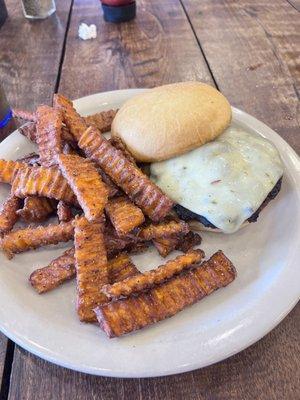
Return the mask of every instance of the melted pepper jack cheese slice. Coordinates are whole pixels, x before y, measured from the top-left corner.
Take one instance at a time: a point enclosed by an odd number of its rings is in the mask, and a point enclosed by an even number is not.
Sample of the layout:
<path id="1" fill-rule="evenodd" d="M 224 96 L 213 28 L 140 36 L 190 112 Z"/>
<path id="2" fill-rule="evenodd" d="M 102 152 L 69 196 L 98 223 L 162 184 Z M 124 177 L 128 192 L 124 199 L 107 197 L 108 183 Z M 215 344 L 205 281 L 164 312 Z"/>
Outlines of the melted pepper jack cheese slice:
<path id="1" fill-rule="evenodd" d="M 226 233 L 232 233 L 238 230 L 244 222 L 256 211 L 273 188 L 283 173 L 283 166 L 277 149 L 267 140 L 256 134 L 249 133 L 239 128 L 231 126 L 217 139 L 183 155 L 161 162 L 151 164 L 151 179 L 174 201 L 193 212 L 204 217 L 222 231 Z"/>

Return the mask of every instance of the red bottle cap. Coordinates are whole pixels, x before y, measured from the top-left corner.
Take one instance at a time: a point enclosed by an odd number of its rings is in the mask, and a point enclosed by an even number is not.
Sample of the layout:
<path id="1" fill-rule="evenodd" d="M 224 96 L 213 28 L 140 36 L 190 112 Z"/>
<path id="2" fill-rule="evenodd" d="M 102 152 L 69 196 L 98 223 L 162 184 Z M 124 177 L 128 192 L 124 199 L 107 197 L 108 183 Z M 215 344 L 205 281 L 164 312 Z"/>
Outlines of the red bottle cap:
<path id="1" fill-rule="evenodd" d="M 105 21 L 110 22 L 116 23 L 125 22 L 135 18 L 136 14 L 136 2 L 131 0 L 132 1 L 124 0 L 102 0 L 102 5 L 104 16 Z M 109 5 L 107 3 L 114 4 L 118 4 L 120 5 Z"/>

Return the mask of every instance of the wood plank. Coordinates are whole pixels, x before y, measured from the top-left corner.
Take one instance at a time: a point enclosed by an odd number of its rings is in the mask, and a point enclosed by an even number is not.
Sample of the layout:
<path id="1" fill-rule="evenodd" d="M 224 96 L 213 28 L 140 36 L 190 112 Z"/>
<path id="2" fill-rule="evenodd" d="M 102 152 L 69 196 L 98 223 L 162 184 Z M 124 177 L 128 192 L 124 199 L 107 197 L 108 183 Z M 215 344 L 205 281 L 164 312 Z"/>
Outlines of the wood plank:
<path id="1" fill-rule="evenodd" d="M 100 8 L 99 0 L 89 0 L 83 1 L 75 0 L 73 10 L 59 90 L 72 98 L 76 98 L 98 92 L 109 90 L 136 87 L 151 87 L 164 83 L 188 80 L 202 80 L 208 82 L 212 81 L 206 65 L 193 34 L 178 0 L 174 1 L 147 0 L 139 1 L 137 18 L 131 22 L 117 25 L 104 22 Z M 96 24 L 98 35 L 96 40 L 83 41 L 78 38 L 78 27 L 81 22 Z"/>
<path id="2" fill-rule="evenodd" d="M 1 83 L 12 106 L 32 110 L 40 103 L 51 104 L 57 78 L 68 17 L 71 4 L 71 0 L 61 1 L 57 2 L 57 12 L 49 18 L 45 20 L 35 21 L 29 21 L 24 18 L 21 5 L 19 0 L 6 0 L 9 17 L 1 28 L 0 33 L 0 71 Z"/>
<path id="3" fill-rule="evenodd" d="M 1 397 L 1 390 L 2 392 L 1 383 L 3 382 L 3 378 L 5 362 L 7 348 L 7 344 L 8 340 L 3 334 L 0 334 L 0 399 Z"/>
<path id="4" fill-rule="evenodd" d="M 281 324 L 262 340 L 243 352 L 227 360 L 207 368 L 189 373 L 168 377 L 149 379 L 117 379 L 97 377 L 70 371 L 53 365 L 17 348 L 13 366 L 13 377 L 9 400 L 41 399 L 46 400 L 65 399 L 88 400 L 92 399 L 107 400 L 163 400 L 167 399 L 218 400 L 251 400 L 255 399 L 266 400 L 275 400 L 284 399 L 295 400 L 300 398 L 299 362 L 300 346 L 298 335 L 300 327 L 300 303 Z"/>
<path id="5" fill-rule="evenodd" d="M 57 3 L 57 14 L 44 21 L 30 22 L 23 17 L 22 8 L 19 0 L 6 0 L 9 17 L 0 30 L 0 81 L 12 106 L 34 109 L 40 103 L 51 103 L 60 63 L 63 44 L 71 2 L 71 0 Z M 9 346 L 9 354 L 5 362 L 8 341 L 4 335 L 0 334 L 0 387 L 2 382 L 0 396 L 1 400 L 8 389 L 11 358 L 13 347 Z M 2 134 L 0 141 L 4 138 Z M 3 381 L 3 372 L 5 376 Z"/>
<path id="6" fill-rule="evenodd" d="M 242 0 L 238 1 L 228 0 L 206 0 L 199 2 L 191 0 L 181 0 L 184 6 L 199 40 L 215 79 L 221 91 L 228 97 L 232 104 L 257 117 L 274 129 L 298 151 L 300 151 L 299 130 L 300 125 L 299 116 L 300 72 L 299 66 L 300 32 L 300 20 L 299 13 L 286 0 L 275 0 L 271 2 L 266 2 L 262 0 Z"/>

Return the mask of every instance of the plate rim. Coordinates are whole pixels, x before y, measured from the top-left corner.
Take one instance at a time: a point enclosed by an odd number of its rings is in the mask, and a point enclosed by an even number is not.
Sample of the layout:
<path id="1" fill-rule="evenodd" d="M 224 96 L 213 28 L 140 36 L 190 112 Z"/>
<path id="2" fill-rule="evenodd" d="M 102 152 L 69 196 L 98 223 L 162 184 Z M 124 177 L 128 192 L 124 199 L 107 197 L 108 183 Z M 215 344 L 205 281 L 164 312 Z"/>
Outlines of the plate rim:
<path id="1" fill-rule="evenodd" d="M 263 327 L 256 330 L 252 340 L 248 340 L 244 345 L 238 346 L 230 351 L 226 351 L 213 358 L 210 362 L 203 364 L 200 361 L 183 365 L 179 365 L 160 372 L 154 372 L 150 370 L 145 373 L 126 374 L 122 371 L 109 370 L 101 368 L 90 367 L 85 365 L 78 365 L 78 363 L 66 362 L 54 356 L 51 356 L 51 350 L 45 349 L 40 349 L 36 344 L 31 342 L 28 338 L 20 337 L 12 332 L 7 330 L 0 320 L 0 330 L 10 339 L 18 345 L 33 354 L 51 363 L 76 371 L 94 375 L 102 376 L 128 378 L 137 378 L 166 376 L 190 371 L 211 365 L 226 359 L 244 350 L 261 339 L 277 326 L 288 314 L 292 310 L 299 300 L 299 293 L 295 295 L 290 295 L 290 300 L 285 302 L 284 312 L 280 313 L 276 319 L 269 323 L 267 328 Z M 264 137 L 263 131 L 271 132 L 272 140 L 279 149 L 279 151 L 285 150 L 288 154 L 291 164 L 295 167 L 296 178 L 300 183 L 300 160 L 297 154 L 287 142 L 276 132 L 259 120 L 247 113 L 235 107 L 232 107 L 233 115 L 242 118 L 250 125 L 255 123 L 255 129 Z M 82 102 L 89 101 L 96 97 L 125 95 L 129 93 L 135 94 L 148 89 L 126 89 L 97 93 L 74 100 L 75 106 L 78 106 Z M 10 141 L 12 135 L 15 131 L 0 143 L 0 147 Z M 300 199 L 300 186 L 295 186 L 297 195 Z M 103 108 L 99 103 L 99 108 Z"/>

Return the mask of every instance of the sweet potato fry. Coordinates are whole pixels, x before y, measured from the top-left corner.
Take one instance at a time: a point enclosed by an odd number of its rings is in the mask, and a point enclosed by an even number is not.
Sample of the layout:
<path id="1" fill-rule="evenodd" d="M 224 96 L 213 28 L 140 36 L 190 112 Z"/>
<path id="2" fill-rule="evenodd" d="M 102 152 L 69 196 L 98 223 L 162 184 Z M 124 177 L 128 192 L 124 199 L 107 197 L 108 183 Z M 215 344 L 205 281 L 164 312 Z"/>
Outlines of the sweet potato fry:
<path id="1" fill-rule="evenodd" d="M 110 257 L 117 255 L 120 251 L 125 250 L 131 253 L 143 251 L 145 245 L 148 247 L 146 242 L 145 242 L 133 235 L 119 236 L 116 231 L 113 227 L 107 224 L 104 231 L 106 249 L 109 256 Z"/>
<path id="2" fill-rule="evenodd" d="M 143 223 L 145 218 L 140 208 L 134 205 L 128 198 L 124 197 L 117 197 L 110 200 L 105 208 L 106 213 L 109 217 L 114 227 L 119 235 L 125 235 Z"/>
<path id="3" fill-rule="evenodd" d="M 103 285 L 109 282 L 108 272 L 107 257 L 105 246 L 103 233 L 104 225 L 103 221 L 97 222 L 90 222 L 84 217 L 76 217 L 74 225 L 75 229 L 74 242 L 75 240 L 75 261 L 77 281 L 77 311 L 80 321 L 87 322 L 94 322 L 96 318 L 93 310 L 96 306 L 101 304 L 106 301 L 106 297 L 99 290 Z"/>
<path id="4" fill-rule="evenodd" d="M 74 148 L 68 143 L 66 143 L 68 142 L 64 143 L 62 152 L 63 154 L 72 155 L 78 155 L 78 154 Z"/>
<path id="5" fill-rule="evenodd" d="M 120 138 L 116 137 L 113 137 L 109 139 L 109 142 L 116 148 L 122 152 L 125 157 L 135 165 L 136 165 L 136 162 L 134 158 Z"/>
<path id="6" fill-rule="evenodd" d="M 112 122 L 118 110 L 111 109 L 111 110 L 99 112 L 95 114 L 88 116 L 84 117 L 85 123 L 86 121 L 87 126 L 93 126 L 101 131 L 102 133 L 110 131 Z"/>
<path id="7" fill-rule="evenodd" d="M 18 131 L 24 136 L 31 141 L 35 143 L 36 143 L 36 122 L 30 122 L 18 128 Z"/>
<path id="8" fill-rule="evenodd" d="M 27 167 L 27 164 L 22 162 L 7 160 L 9 161 L 0 159 L 0 182 L 12 184 L 13 181 L 16 175 L 19 170 L 25 167 Z"/>
<path id="9" fill-rule="evenodd" d="M 42 105 L 37 108 L 36 117 L 37 115 L 36 138 L 36 142 L 38 145 L 41 165 L 45 167 L 49 167 L 57 164 L 57 157 L 62 151 L 62 112 L 58 110 L 51 107 Z"/>
<path id="10" fill-rule="evenodd" d="M 37 197 L 31 196 L 33 197 L 25 197 L 24 202 L 23 208 L 17 211 L 17 213 L 24 221 L 28 223 L 33 222 L 40 222 L 45 221 L 54 210 L 53 206 L 50 200 L 44 197 Z"/>
<path id="11" fill-rule="evenodd" d="M 176 250 L 178 250 L 184 252 L 184 253 L 188 251 L 194 247 L 200 245 L 202 241 L 202 239 L 200 235 L 194 232 L 191 231 L 189 232 L 179 240 L 176 246 Z"/>
<path id="12" fill-rule="evenodd" d="M 183 238 L 179 235 L 171 235 L 171 236 L 154 239 L 153 240 L 153 244 L 157 250 L 159 254 L 163 257 L 165 257 L 169 254 L 174 250 L 175 250 L 179 242 Z"/>
<path id="13" fill-rule="evenodd" d="M 18 161 L 26 164 L 32 166 L 40 166 L 39 159 L 39 155 L 35 153 L 30 153 L 24 156 L 16 160 Z"/>
<path id="14" fill-rule="evenodd" d="M 18 130 L 22 135 L 26 137 L 31 141 L 35 143 L 37 142 L 37 126 L 36 122 L 30 122 L 18 128 Z M 76 143 L 68 128 L 64 125 L 62 125 L 61 132 L 62 139 L 63 141 L 71 144 L 75 144 Z"/>
<path id="15" fill-rule="evenodd" d="M 142 209 L 142 211 L 154 221 L 158 221 L 165 217 L 173 206 L 173 202 L 145 175 L 133 164 L 124 156 L 122 152 L 110 144 L 99 131 L 94 128 L 90 127 L 82 134 L 78 144 L 80 148 L 84 151 L 86 156 L 99 165 L 111 178 L 118 186 L 120 186 L 133 202 Z"/>
<path id="16" fill-rule="evenodd" d="M 233 265 L 227 257 L 219 250 L 207 261 L 203 263 L 198 267 L 190 271 L 185 272 L 172 278 L 166 282 L 153 288 L 149 292 L 141 293 L 138 297 L 133 296 L 115 301 L 96 307 L 95 311 L 101 328 L 110 337 L 120 336 L 154 323 L 165 319 L 174 315 L 186 307 L 198 301 L 219 288 L 224 287 L 231 283 L 236 278 L 236 271 Z"/>
<path id="17" fill-rule="evenodd" d="M 122 195 L 123 193 L 118 187 L 104 171 L 99 167 L 98 166 L 97 170 L 106 186 L 108 190 L 108 197 L 110 198 L 114 197 L 118 195 Z"/>
<path id="18" fill-rule="evenodd" d="M 0 215 L 0 235 L 2 235 L 10 231 L 13 227 L 16 222 L 17 222 L 18 218 L 17 210 L 19 209 L 20 205 L 20 199 L 12 195 L 11 194 L 3 204 L 1 208 Z"/>
<path id="19" fill-rule="evenodd" d="M 43 268 L 35 270 L 29 277 L 29 281 L 34 289 L 40 294 L 45 293 L 54 289 L 70 279 L 75 278 L 76 274 L 74 251 L 74 246 L 72 248 L 66 251 L 60 256 L 54 260 L 47 266 Z M 122 280 L 139 273 L 138 269 L 134 265 L 126 253 L 120 253 L 118 256 L 108 261 L 108 268 L 109 282 L 113 283 Z"/>
<path id="20" fill-rule="evenodd" d="M 68 143 L 73 146 L 77 145 L 76 144 L 76 142 L 74 138 L 70 132 L 67 126 L 65 125 L 63 125 L 62 128 L 62 138 L 64 142 Z"/>
<path id="21" fill-rule="evenodd" d="M 119 253 L 117 256 L 109 260 L 108 265 L 109 278 L 109 282 L 112 283 L 118 282 L 138 274 L 141 272 L 135 267 L 127 253 Z"/>
<path id="22" fill-rule="evenodd" d="M 75 277 L 76 275 L 75 263 L 74 252 L 74 248 L 71 248 L 63 253 L 62 255 L 55 259 L 47 266 L 43 268 L 35 270 L 30 276 L 29 280 L 34 289 L 39 293 L 44 293 L 49 291 L 57 287 L 63 283 Z"/>
<path id="23" fill-rule="evenodd" d="M 76 197 L 65 179 L 57 167 L 46 168 L 40 167 L 31 167 L 24 165 L 26 166 L 16 171 L 16 172 L 12 187 L 12 191 L 17 197 L 38 196 L 52 198 L 58 200 L 62 200 L 70 204 L 77 204 Z M 13 177 L 15 175 L 11 173 Z"/>
<path id="24" fill-rule="evenodd" d="M 104 207 L 108 200 L 108 191 L 100 176 L 91 161 L 75 155 L 66 155 L 60 154 L 58 157 L 59 166 L 64 176 L 75 194 L 80 205 L 84 212 L 86 218 L 90 221 L 100 218 L 103 213 Z"/>
<path id="25" fill-rule="evenodd" d="M 56 244 L 60 242 L 66 242 L 73 238 L 74 232 L 72 221 L 66 223 L 52 224 L 47 226 L 31 227 L 13 231 L 4 236 L 0 241 L 1 248 L 7 256 L 8 258 L 12 258 L 15 254 L 27 251 L 28 250 L 37 248 L 45 245 Z"/>
<path id="26" fill-rule="evenodd" d="M 174 250 L 178 250 L 186 253 L 195 246 L 200 245 L 202 240 L 200 235 L 191 231 L 184 235 L 177 234 L 166 237 L 161 238 L 153 239 L 153 243 L 156 248 L 161 256 L 165 257 Z"/>
<path id="27" fill-rule="evenodd" d="M 57 212 L 58 220 L 61 222 L 66 222 L 70 221 L 73 217 L 73 215 L 71 207 L 66 204 L 65 202 L 61 201 L 59 201 L 57 207 Z"/>
<path id="28" fill-rule="evenodd" d="M 55 94 L 53 100 L 54 107 L 62 111 L 63 115 L 64 121 L 72 136 L 78 141 L 88 126 L 85 121 L 84 118 L 79 115 L 74 108 L 72 102 L 68 99 L 60 94 Z"/>
<path id="29" fill-rule="evenodd" d="M 188 224 L 183 221 L 166 220 L 158 224 L 151 224 L 141 229 L 138 235 L 138 237 L 144 240 L 148 240 L 167 237 L 177 234 L 184 234 L 188 232 L 189 228 Z"/>
<path id="30" fill-rule="evenodd" d="M 17 119 L 21 119 L 29 121 L 36 121 L 36 114 L 33 112 L 25 111 L 27 110 L 17 109 L 16 108 L 12 110 L 13 116 L 13 117 Z"/>
<path id="31" fill-rule="evenodd" d="M 199 262 L 204 256 L 204 252 L 201 250 L 194 250 L 181 256 L 179 256 L 172 260 L 170 260 L 165 264 L 160 266 L 155 269 L 142 273 L 137 276 L 131 277 L 119 282 L 112 284 L 104 285 L 101 290 L 107 297 L 115 299 L 124 296 L 129 296 L 134 293 L 138 293 L 148 289 L 169 279 L 175 275 L 177 275 L 194 264 Z"/>

